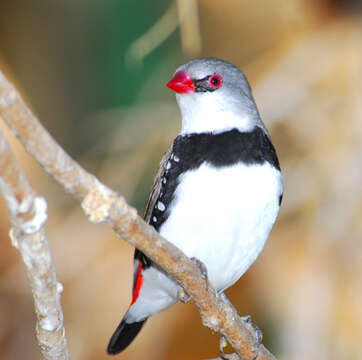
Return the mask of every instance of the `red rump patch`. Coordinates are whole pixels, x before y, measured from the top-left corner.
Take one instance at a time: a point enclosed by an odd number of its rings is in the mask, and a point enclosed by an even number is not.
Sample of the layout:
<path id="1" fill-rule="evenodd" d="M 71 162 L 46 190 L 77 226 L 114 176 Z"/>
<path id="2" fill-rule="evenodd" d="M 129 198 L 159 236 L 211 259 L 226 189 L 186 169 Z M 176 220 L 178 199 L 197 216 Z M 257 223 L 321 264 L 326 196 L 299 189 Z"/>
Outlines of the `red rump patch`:
<path id="1" fill-rule="evenodd" d="M 142 269 L 142 262 L 139 262 L 139 266 L 138 268 L 136 281 L 133 293 L 132 300 L 130 306 L 132 306 L 136 301 L 139 295 L 139 292 L 141 288 L 143 282 Z"/>

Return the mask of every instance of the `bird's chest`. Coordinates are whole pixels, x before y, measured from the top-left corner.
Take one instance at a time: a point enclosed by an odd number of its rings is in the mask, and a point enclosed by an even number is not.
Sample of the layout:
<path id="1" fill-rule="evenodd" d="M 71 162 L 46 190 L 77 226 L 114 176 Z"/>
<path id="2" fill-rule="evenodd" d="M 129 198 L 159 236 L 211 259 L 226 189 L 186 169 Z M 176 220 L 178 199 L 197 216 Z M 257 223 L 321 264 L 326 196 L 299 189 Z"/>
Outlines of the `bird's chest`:
<path id="1" fill-rule="evenodd" d="M 159 230 L 162 235 L 181 249 L 190 257 L 197 257 L 207 266 L 210 281 L 219 290 L 229 286 L 241 276 L 256 258 L 263 247 L 266 239 L 276 218 L 279 207 L 279 196 L 282 192 L 280 172 L 268 163 L 253 165 L 247 165 L 240 163 L 226 167 L 215 167 L 204 163 L 198 169 L 187 171 L 180 175 L 172 197 L 167 209 L 168 214 L 167 219 L 161 226 Z"/>

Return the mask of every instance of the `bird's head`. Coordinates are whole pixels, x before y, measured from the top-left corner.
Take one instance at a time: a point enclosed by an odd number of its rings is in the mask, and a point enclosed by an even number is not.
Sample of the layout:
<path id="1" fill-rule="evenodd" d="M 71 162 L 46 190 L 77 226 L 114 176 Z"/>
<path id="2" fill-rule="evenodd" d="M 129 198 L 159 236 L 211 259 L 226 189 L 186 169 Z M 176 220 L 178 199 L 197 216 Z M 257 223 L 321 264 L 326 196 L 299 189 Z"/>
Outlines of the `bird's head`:
<path id="1" fill-rule="evenodd" d="M 242 131 L 250 131 L 257 125 L 265 129 L 261 121 L 247 80 L 243 72 L 237 67 L 225 61 L 214 58 L 204 58 L 188 62 L 177 69 L 172 79 L 167 83 L 167 87 L 176 92 L 176 97 L 182 116 L 182 134 L 211 132 L 217 133 L 236 128 Z"/>

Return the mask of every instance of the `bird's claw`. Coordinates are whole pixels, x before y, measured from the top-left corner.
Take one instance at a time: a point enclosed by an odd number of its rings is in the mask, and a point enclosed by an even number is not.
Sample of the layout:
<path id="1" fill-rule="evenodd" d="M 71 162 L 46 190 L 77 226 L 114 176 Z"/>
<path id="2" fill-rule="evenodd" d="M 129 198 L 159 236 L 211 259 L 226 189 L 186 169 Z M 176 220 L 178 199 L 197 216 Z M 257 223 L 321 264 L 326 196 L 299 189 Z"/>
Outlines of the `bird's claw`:
<path id="1" fill-rule="evenodd" d="M 260 344 L 261 346 L 263 336 L 262 332 L 258 326 L 253 322 L 252 323 L 251 316 L 249 315 L 243 315 L 245 316 L 240 316 L 240 319 L 245 322 L 252 326 L 255 332 L 255 337 L 256 339 L 253 345 L 253 349 L 254 355 L 253 360 L 256 360 L 258 356 L 259 352 Z M 219 342 L 219 349 L 221 354 L 221 358 L 225 360 L 229 360 L 240 359 L 239 355 L 236 353 L 227 354 L 224 352 L 224 348 L 228 345 L 226 338 L 222 335 Z"/>
<path id="2" fill-rule="evenodd" d="M 236 353 L 237 352 L 228 354 L 223 351 L 223 350 L 227 345 L 228 344 L 226 338 L 223 336 L 221 336 L 219 343 L 219 348 L 221 355 L 221 359 L 226 360 L 237 360 L 241 359 L 239 355 Z"/>
<path id="3" fill-rule="evenodd" d="M 219 344 L 219 350 L 221 354 L 222 359 L 225 359 L 225 355 L 226 356 L 228 355 L 224 353 L 224 349 L 227 345 L 227 341 L 225 337 L 223 335 L 220 337 Z"/>
<path id="4" fill-rule="evenodd" d="M 255 341 L 253 345 L 253 349 L 254 355 L 253 360 L 256 360 L 258 356 L 261 343 L 262 343 L 263 335 L 263 334 L 259 327 L 251 320 L 251 316 L 249 315 L 240 316 L 241 319 L 252 326 L 255 332 Z"/>
<path id="5" fill-rule="evenodd" d="M 183 303 L 187 303 L 190 299 L 190 295 L 188 294 L 187 293 L 180 285 L 178 288 L 178 296 L 179 300 Z"/>
<path id="6" fill-rule="evenodd" d="M 208 272 L 206 267 L 204 263 L 199 260 L 199 259 L 195 257 L 191 257 L 191 259 L 190 260 L 196 264 L 200 270 L 201 273 L 203 277 L 206 281 L 207 287 L 208 285 Z"/>
<path id="7" fill-rule="evenodd" d="M 206 281 L 207 287 L 208 285 L 208 280 L 207 269 L 205 265 L 197 258 L 195 257 L 193 257 L 189 259 L 196 264 L 200 270 L 201 273 L 203 277 Z M 186 303 L 190 300 L 190 296 L 180 285 L 178 288 L 178 297 L 181 302 Z"/>

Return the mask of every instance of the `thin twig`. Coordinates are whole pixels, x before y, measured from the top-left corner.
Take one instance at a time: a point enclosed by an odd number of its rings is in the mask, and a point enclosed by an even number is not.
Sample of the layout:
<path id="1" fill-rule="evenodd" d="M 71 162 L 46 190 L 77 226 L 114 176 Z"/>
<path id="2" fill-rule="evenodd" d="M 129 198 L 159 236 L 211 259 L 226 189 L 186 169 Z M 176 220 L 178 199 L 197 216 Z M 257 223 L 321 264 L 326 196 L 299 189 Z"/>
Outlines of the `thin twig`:
<path id="1" fill-rule="evenodd" d="M 95 177 L 87 172 L 66 154 L 62 148 L 56 143 L 27 107 L 15 89 L 0 72 L 0 114 L 31 155 L 69 192 L 81 200 L 83 209 L 92 222 L 108 222 L 120 237 L 139 249 L 157 263 L 171 276 L 181 284 L 184 289 L 193 299 L 200 311 L 203 324 L 224 335 L 230 343 L 243 359 L 254 359 L 255 332 L 251 325 L 241 320 L 235 310 L 221 299 L 215 290 L 207 284 L 198 267 L 176 247 L 163 238 L 137 214 L 136 210 L 128 205 L 122 197 L 104 185 Z M 262 345 L 256 359 L 275 359 L 273 355 Z"/>
<path id="2" fill-rule="evenodd" d="M 200 26 L 200 21 L 198 7 L 198 1 L 194 0 L 176 0 L 178 16 L 180 27 L 181 44 L 184 52 L 187 56 L 192 58 L 200 55 L 202 47 L 202 42 Z"/>
<path id="3" fill-rule="evenodd" d="M 43 358 L 47 360 L 65 360 L 69 358 L 63 323 L 63 315 L 60 302 L 61 284 L 57 282 L 55 269 L 45 235 L 44 224 L 47 218 L 47 204 L 44 198 L 36 195 L 27 181 L 11 151 L 2 130 L 0 128 L 0 190 L 5 200 L 12 225 L 10 235 L 13 246 L 19 250 L 27 270 L 27 273 L 32 290 L 37 318 L 36 331 L 38 341 Z"/>
<path id="4" fill-rule="evenodd" d="M 126 49 L 125 58 L 126 65 L 137 65 L 141 63 L 143 59 L 157 48 L 180 27 L 181 44 L 184 52 L 188 57 L 193 57 L 197 56 L 201 53 L 202 43 L 200 27 L 200 21 L 198 11 L 198 4 L 196 0 L 174 0 L 164 14 L 148 30 L 137 39 Z"/>
<path id="5" fill-rule="evenodd" d="M 143 59 L 157 48 L 166 40 L 167 40 L 177 28 L 179 24 L 178 19 L 177 13 L 176 6 L 173 1 L 164 14 L 158 19 L 156 23 L 149 28 L 146 33 L 143 34 L 138 38 L 130 44 L 125 53 L 125 61 L 127 65 L 138 65 L 142 63 Z"/>

